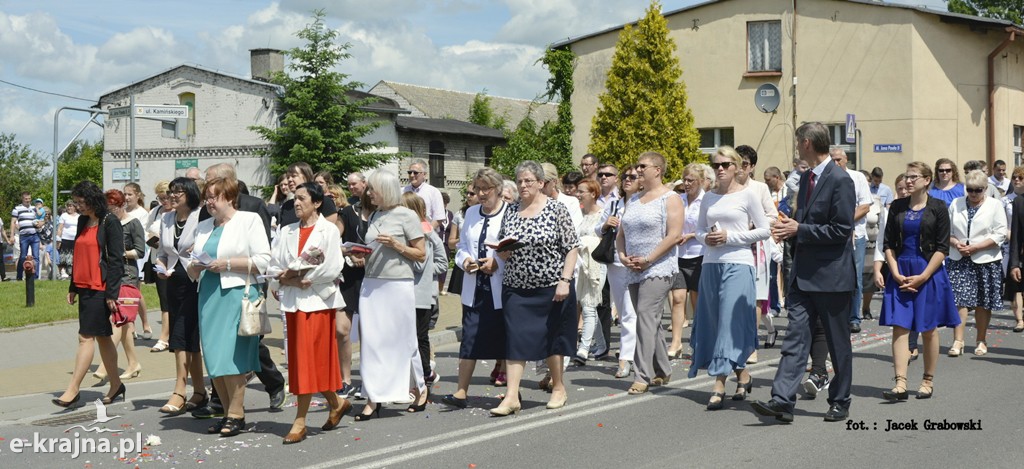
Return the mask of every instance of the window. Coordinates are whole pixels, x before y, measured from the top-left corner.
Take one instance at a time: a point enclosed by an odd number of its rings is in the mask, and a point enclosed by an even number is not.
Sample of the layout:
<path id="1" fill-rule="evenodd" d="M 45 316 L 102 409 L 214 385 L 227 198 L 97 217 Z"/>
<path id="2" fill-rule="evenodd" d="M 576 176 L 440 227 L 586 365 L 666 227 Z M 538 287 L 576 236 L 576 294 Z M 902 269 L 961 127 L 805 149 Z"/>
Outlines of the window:
<path id="1" fill-rule="evenodd" d="M 1022 151 L 1022 137 L 1024 137 L 1024 126 L 1015 126 L 1013 128 L 1013 142 L 1014 166 L 1022 166 L 1024 163 L 1024 151 Z"/>
<path id="2" fill-rule="evenodd" d="M 782 72 L 782 46 L 781 21 L 747 22 L 748 58 L 747 72 Z"/>
<path id="3" fill-rule="evenodd" d="M 444 188 L 444 167 L 446 152 L 445 142 L 435 140 L 431 140 L 428 146 L 428 158 L 429 170 L 428 181 L 430 185 L 440 188 Z"/>
<path id="4" fill-rule="evenodd" d="M 188 106 L 189 110 L 189 115 L 187 121 L 187 125 L 186 136 L 194 136 L 196 131 L 195 126 L 196 121 L 195 108 L 195 93 L 183 93 L 179 95 L 179 104 Z"/>
<path id="5" fill-rule="evenodd" d="M 848 144 L 845 139 L 847 126 L 843 123 L 837 124 L 826 125 L 829 131 L 830 137 L 830 142 L 831 146 L 843 149 L 846 153 L 848 158 L 848 169 L 859 169 L 859 162 L 857 158 L 856 148 L 855 144 Z"/>
<path id="6" fill-rule="evenodd" d="M 725 145 L 734 146 L 734 132 L 733 128 L 708 128 L 704 129 L 698 129 L 700 136 L 700 150 L 704 153 L 710 155 L 714 153 L 719 147 Z"/>

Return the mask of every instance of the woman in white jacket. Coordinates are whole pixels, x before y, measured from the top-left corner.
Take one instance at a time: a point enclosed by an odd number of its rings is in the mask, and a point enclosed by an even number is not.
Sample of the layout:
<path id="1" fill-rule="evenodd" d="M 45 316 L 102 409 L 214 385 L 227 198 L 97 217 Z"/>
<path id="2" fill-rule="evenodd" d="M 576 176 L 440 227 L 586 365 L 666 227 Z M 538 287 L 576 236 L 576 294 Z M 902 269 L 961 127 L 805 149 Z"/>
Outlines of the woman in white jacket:
<path id="1" fill-rule="evenodd" d="M 987 177 L 980 171 L 976 170 L 966 174 L 966 196 L 954 199 L 949 207 L 950 225 L 949 275 L 961 321 L 954 331 L 954 342 L 948 353 L 949 356 L 961 356 L 964 345 L 964 332 L 968 310 L 974 308 L 977 333 L 977 344 L 974 350 L 975 355 L 981 356 L 987 354 L 986 337 L 992 309 L 1003 309 L 1002 286 L 1001 245 L 1005 239 L 1008 225 L 1004 208 L 998 199 L 987 197 L 985 191 L 988 186 Z"/>
<path id="2" fill-rule="evenodd" d="M 225 416 L 221 421 L 209 428 L 209 434 L 218 433 L 222 436 L 235 436 L 245 428 L 243 404 L 247 372 L 260 371 L 258 352 L 259 336 L 238 336 L 243 296 L 256 299 L 259 293 L 254 278 L 267 269 L 270 256 L 270 246 L 263 232 L 261 219 L 256 213 L 237 211 L 239 192 L 237 180 L 230 178 L 214 178 L 206 182 L 204 199 L 211 218 L 198 223 L 194 246 L 187 270 L 190 277 L 198 280 L 199 327 L 205 365 L 225 409 Z"/>
<path id="3" fill-rule="evenodd" d="M 286 313 L 288 342 L 289 388 L 298 398 L 296 417 L 283 444 L 298 443 L 306 438 L 305 418 L 314 393 L 321 393 L 330 405 L 329 417 L 321 429 L 326 431 L 334 428 L 351 408 L 349 401 L 338 396 L 334 391 L 342 387 L 335 329 L 335 311 L 346 306 L 336 282 L 342 268 L 341 235 L 335 224 L 326 220 L 318 211 L 324 197 L 322 190 L 316 183 L 307 182 L 298 186 L 294 193 L 294 206 L 299 222 L 282 227 L 275 245 L 268 274 L 277 276 L 271 283 L 271 288 L 280 301 L 282 310 Z"/>

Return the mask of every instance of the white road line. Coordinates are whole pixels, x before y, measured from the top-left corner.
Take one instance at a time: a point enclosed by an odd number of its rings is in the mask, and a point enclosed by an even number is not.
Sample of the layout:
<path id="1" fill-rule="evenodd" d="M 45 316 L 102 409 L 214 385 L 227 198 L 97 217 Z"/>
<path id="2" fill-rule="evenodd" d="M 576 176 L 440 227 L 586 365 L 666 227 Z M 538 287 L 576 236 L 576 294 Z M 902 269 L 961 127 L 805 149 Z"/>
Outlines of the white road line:
<path id="1" fill-rule="evenodd" d="M 337 467 L 372 468 L 386 467 L 407 461 L 491 440 L 513 434 L 584 417 L 611 410 L 634 405 L 664 396 L 678 396 L 684 392 L 710 384 L 713 378 L 706 375 L 686 381 L 687 385 L 680 387 L 668 386 L 647 394 L 640 396 L 631 396 L 624 392 L 608 396 L 604 396 L 579 403 L 566 406 L 561 413 L 538 413 L 530 415 L 497 419 L 492 422 L 425 438 L 368 452 L 319 463 L 306 468 L 313 469 Z M 759 369 L 751 372 L 752 377 L 775 372 L 772 366 L 779 362 L 779 357 L 750 367 Z M 882 340 L 854 348 L 852 352 L 858 352 L 890 344 L 889 340 Z M 432 445 L 425 449 L 409 452 L 411 448 L 421 447 L 425 445 Z M 370 461 L 358 466 L 351 466 L 368 458 Z M 387 455 L 400 451 L 402 453 L 391 457 Z"/>

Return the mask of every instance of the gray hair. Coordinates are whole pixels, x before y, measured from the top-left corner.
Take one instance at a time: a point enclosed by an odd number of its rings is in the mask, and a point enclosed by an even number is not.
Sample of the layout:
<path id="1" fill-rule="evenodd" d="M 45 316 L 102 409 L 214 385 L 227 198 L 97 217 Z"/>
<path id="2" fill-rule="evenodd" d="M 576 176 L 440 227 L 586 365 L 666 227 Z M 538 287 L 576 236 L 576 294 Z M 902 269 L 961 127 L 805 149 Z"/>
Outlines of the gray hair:
<path id="1" fill-rule="evenodd" d="M 420 166 L 425 172 L 429 167 L 426 161 L 422 159 L 414 159 L 409 163 L 409 167 L 416 166 Z"/>
<path id="2" fill-rule="evenodd" d="M 709 164 L 703 163 L 698 163 L 704 173 L 704 177 L 707 182 L 715 181 L 715 175 L 714 171 Z"/>
<path id="3" fill-rule="evenodd" d="M 518 189 L 515 182 L 510 180 L 504 180 L 501 186 L 502 196 L 506 190 L 511 190 L 513 195 L 513 200 L 518 200 L 519 196 Z"/>
<path id="4" fill-rule="evenodd" d="M 362 172 L 357 171 L 350 173 L 346 178 L 350 178 L 354 176 L 360 181 L 362 182 L 366 182 L 367 178 L 366 177 Z"/>
<path id="5" fill-rule="evenodd" d="M 503 185 L 503 178 L 498 172 L 491 168 L 485 167 L 478 170 L 472 178 L 474 184 L 479 181 L 492 188 L 501 189 Z"/>
<path id="6" fill-rule="evenodd" d="M 368 189 L 378 194 L 380 201 L 378 209 L 387 210 L 401 204 L 402 200 L 402 193 L 399 181 L 398 176 L 391 172 L 384 170 L 376 170 L 370 174 L 367 181 Z"/>
<path id="7" fill-rule="evenodd" d="M 794 132 L 798 140 L 808 139 L 811 143 L 812 149 L 819 154 L 825 154 L 829 152 L 830 142 L 830 136 L 827 127 L 823 124 L 819 122 L 810 122 L 802 125 Z"/>
<path id="8" fill-rule="evenodd" d="M 986 175 L 980 170 L 976 169 L 968 172 L 965 177 L 965 186 L 969 188 L 977 188 L 986 189 L 988 186 L 988 179 Z"/>
<path id="9" fill-rule="evenodd" d="M 530 160 L 524 160 L 517 165 L 514 172 L 517 179 L 522 172 L 530 172 L 538 181 L 542 182 L 546 181 L 544 169 L 536 161 Z"/>
<path id="10" fill-rule="evenodd" d="M 211 166 L 206 169 L 206 173 L 207 179 L 221 178 L 230 179 L 237 179 L 236 172 L 232 165 L 225 163 L 219 163 Z"/>

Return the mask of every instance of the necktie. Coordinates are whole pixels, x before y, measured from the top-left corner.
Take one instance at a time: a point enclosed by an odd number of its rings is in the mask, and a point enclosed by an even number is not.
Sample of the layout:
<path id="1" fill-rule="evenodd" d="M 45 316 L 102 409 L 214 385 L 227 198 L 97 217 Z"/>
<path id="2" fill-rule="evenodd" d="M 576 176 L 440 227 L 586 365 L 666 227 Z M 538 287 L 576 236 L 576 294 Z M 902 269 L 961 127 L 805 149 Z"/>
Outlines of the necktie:
<path id="1" fill-rule="evenodd" d="M 805 205 L 809 203 L 812 193 L 815 187 L 816 174 L 812 171 L 809 176 L 809 181 L 807 189 L 807 193 L 805 197 Z"/>

